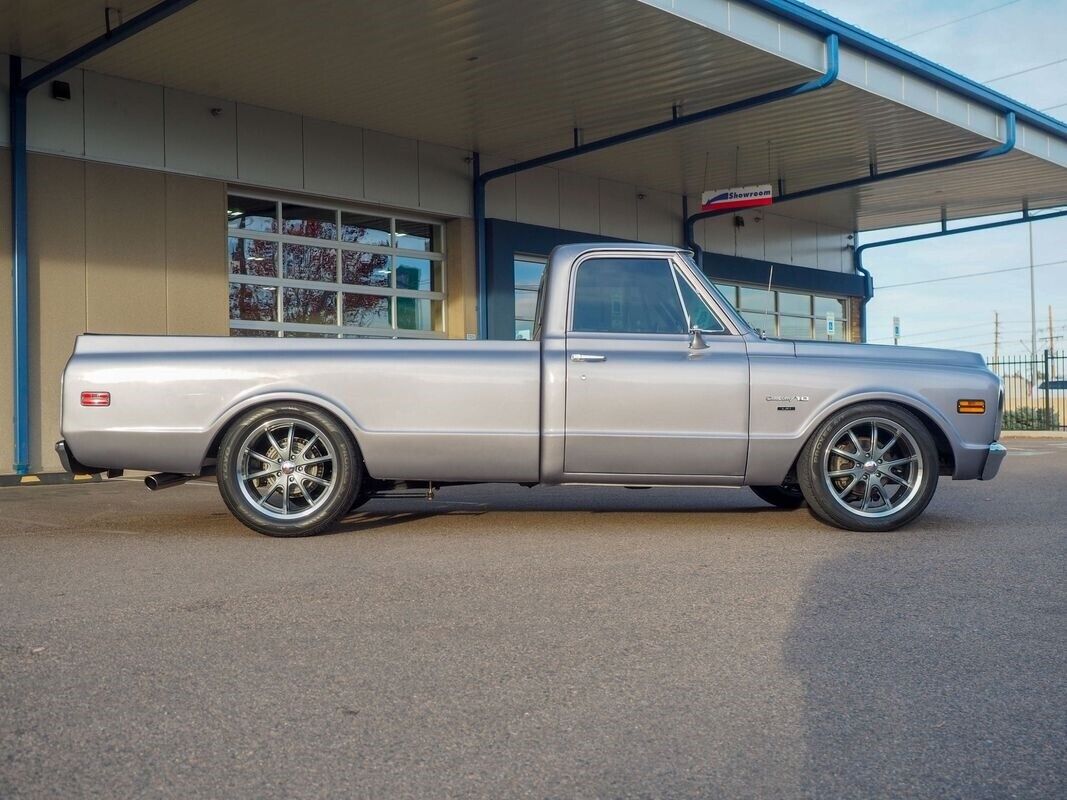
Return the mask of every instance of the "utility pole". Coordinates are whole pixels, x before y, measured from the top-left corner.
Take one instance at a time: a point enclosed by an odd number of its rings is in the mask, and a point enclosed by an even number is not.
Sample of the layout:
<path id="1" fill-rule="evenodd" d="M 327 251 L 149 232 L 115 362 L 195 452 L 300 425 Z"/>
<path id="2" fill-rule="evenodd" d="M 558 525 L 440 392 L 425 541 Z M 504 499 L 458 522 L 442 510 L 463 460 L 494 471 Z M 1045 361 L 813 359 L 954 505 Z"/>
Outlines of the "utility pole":
<path id="1" fill-rule="evenodd" d="M 1029 264 L 1030 286 L 1031 320 L 1031 351 L 1032 366 L 1031 385 L 1037 386 L 1037 338 L 1036 315 L 1036 301 L 1034 267 L 1034 253 L 1032 229 L 1032 222 L 1027 223 L 1029 242 Z"/>
<path id="2" fill-rule="evenodd" d="M 993 363 L 999 363 L 1000 339 L 1000 330 L 999 315 L 997 311 L 994 311 L 994 340 Z"/>

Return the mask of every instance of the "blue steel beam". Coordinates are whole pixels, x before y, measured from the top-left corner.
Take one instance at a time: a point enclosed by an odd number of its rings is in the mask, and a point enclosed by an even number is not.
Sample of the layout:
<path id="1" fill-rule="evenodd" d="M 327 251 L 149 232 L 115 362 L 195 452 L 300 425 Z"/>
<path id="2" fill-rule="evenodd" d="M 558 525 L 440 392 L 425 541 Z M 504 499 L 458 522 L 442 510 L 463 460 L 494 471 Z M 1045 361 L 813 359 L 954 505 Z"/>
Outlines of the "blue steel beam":
<path id="1" fill-rule="evenodd" d="M 938 170 L 997 157 L 1012 152 L 1016 143 L 1016 115 L 1010 111 L 1005 114 L 1005 142 L 978 152 L 957 156 L 880 173 L 872 169 L 869 175 L 840 182 L 810 188 L 796 192 L 780 194 L 775 198 L 775 204 L 852 188 L 860 187 L 894 179 Z M 700 249 L 695 243 L 694 226 L 697 221 L 736 212 L 732 210 L 721 210 L 696 213 L 685 218 L 685 244 L 697 254 L 698 264 L 701 260 Z M 865 322 L 866 304 L 873 295 L 873 281 L 871 275 L 863 266 L 861 260 L 854 260 L 855 270 L 866 278 L 866 290 L 861 303 L 860 328 L 865 334 Z"/>
<path id="2" fill-rule="evenodd" d="M 17 56 L 10 56 L 9 111 L 12 177 L 11 194 L 13 242 L 12 246 L 13 266 L 13 467 L 16 474 L 27 474 L 30 467 L 29 313 L 28 292 L 29 269 L 28 246 L 27 107 L 29 92 L 84 62 L 192 4 L 195 0 L 163 0 L 122 24 L 24 77 L 22 73 L 22 60 Z"/>
<path id="3" fill-rule="evenodd" d="M 480 174 L 476 172 L 473 182 L 473 199 L 476 233 L 475 243 L 479 301 L 479 337 L 488 337 L 488 298 L 486 288 L 487 271 L 484 236 L 485 185 L 492 180 L 561 161 L 577 157 L 668 131 L 816 91 L 831 85 L 837 79 L 839 68 L 839 55 L 838 36 L 830 33 L 826 38 L 826 71 L 816 79 L 690 114 L 679 115 L 674 108 L 670 119 L 587 143 L 557 151 Z"/>

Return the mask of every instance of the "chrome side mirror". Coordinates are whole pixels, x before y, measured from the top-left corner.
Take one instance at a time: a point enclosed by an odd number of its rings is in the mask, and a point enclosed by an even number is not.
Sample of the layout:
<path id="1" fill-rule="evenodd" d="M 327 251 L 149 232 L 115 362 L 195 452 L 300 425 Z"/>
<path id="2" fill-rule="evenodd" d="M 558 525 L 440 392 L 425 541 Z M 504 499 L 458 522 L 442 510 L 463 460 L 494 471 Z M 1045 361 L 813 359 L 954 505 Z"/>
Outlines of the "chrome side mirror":
<path id="1" fill-rule="evenodd" d="M 691 327 L 689 333 L 690 333 L 689 350 L 699 350 L 708 349 L 709 346 L 706 342 L 700 329 L 696 327 Z"/>

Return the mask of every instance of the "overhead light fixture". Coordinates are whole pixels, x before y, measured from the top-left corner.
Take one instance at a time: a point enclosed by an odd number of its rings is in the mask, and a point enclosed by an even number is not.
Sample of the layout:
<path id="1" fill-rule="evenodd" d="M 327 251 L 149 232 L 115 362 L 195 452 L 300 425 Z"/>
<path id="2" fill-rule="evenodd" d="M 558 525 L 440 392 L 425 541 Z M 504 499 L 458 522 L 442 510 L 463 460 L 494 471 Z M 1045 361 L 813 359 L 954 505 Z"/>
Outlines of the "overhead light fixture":
<path id="1" fill-rule="evenodd" d="M 56 80 L 51 82 L 51 97 L 56 100 L 63 101 L 69 101 L 71 98 L 71 88 L 69 82 Z"/>

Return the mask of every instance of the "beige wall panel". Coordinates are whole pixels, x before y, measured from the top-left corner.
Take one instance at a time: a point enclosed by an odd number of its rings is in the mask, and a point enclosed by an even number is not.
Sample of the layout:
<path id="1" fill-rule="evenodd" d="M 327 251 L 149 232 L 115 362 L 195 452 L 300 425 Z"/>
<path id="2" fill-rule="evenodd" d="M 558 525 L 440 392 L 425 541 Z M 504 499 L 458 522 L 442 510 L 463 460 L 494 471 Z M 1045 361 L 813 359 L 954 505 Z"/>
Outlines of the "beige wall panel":
<path id="1" fill-rule="evenodd" d="M 610 236 L 626 240 L 635 240 L 637 236 L 637 206 L 636 189 L 630 184 L 603 179 L 599 181 L 600 191 L 600 213 L 601 233 L 606 236 Z"/>
<path id="2" fill-rule="evenodd" d="M 93 163 L 86 163 L 86 250 L 87 322 L 89 331 L 97 332 L 163 334 L 167 332 L 165 225 L 165 176 L 161 173 Z"/>
<path id="3" fill-rule="evenodd" d="M 84 132 L 85 154 L 91 158 L 118 163 L 160 168 L 164 167 L 164 96 L 162 87 L 86 71 L 83 75 L 84 87 Z"/>
<path id="4" fill-rule="evenodd" d="M 486 186 L 486 217 L 514 221 L 516 217 L 516 175 L 508 175 L 491 181 Z M 481 159 L 481 170 L 483 174 L 513 163 L 513 161 L 483 155 Z"/>
<path id="5" fill-rule="evenodd" d="M 308 191 L 327 196 L 356 199 L 364 198 L 364 149 L 362 129 L 308 118 L 303 118 L 303 140 L 304 188 Z"/>
<path id="6" fill-rule="evenodd" d="M 419 207 L 431 212 L 470 217 L 472 211 L 471 157 L 469 151 L 418 141 L 419 177 Z"/>
<path id="7" fill-rule="evenodd" d="M 787 218 L 772 214 L 764 214 L 763 219 L 765 246 L 765 256 L 767 260 L 787 264 L 792 263 L 791 221 Z"/>
<path id="8" fill-rule="evenodd" d="M 459 218 L 446 223 L 447 254 L 446 271 L 447 292 L 446 305 L 446 325 L 449 338 L 462 339 L 468 334 L 477 334 L 476 265 L 474 255 L 474 224 L 471 218 Z"/>
<path id="9" fill-rule="evenodd" d="M 699 226 L 703 224 L 704 234 L 704 249 L 709 252 L 731 255 L 737 255 L 736 232 L 732 214 L 728 214 L 709 218 L 697 223 L 696 238 L 700 242 L 700 235 Z M 699 208 L 699 203 L 694 207 Z"/>
<path id="10" fill-rule="evenodd" d="M 547 167 L 542 167 L 516 173 L 516 218 L 519 222 L 555 228 L 559 227 L 560 221 L 559 188 L 559 174 L 557 170 Z"/>
<path id="11" fill-rule="evenodd" d="M 642 189 L 638 191 L 645 196 L 637 202 L 637 237 L 640 241 L 668 245 L 681 245 L 681 197 L 675 194 L 649 189 Z"/>
<path id="12" fill-rule="evenodd" d="M 592 233 L 600 233 L 599 181 L 596 177 L 563 171 L 559 172 L 560 215 L 560 225 L 561 229 Z"/>
<path id="13" fill-rule="evenodd" d="M 29 149 L 81 156 L 84 152 L 84 101 L 83 74 L 81 70 L 74 69 L 63 73 L 56 79 L 70 84 L 71 98 L 65 102 L 52 98 L 50 84 L 29 94 L 27 113 L 27 137 Z M 24 75 L 44 65 L 44 62 L 26 61 L 23 65 Z"/>
<path id="14" fill-rule="evenodd" d="M 11 177 L 9 151 L 0 148 L 0 331 L 5 332 L 0 337 L 0 474 L 12 472 L 13 454 L 13 440 L 11 423 L 13 410 L 12 373 L 13 369 L 11 339 L 8 333 L 12 328 L 12 302 L 11 260 L 12 240 L 10 195 Z"/>
<path id="15" fill-rule="evenodd" d="M 744 220 L 744 226 L 735 228 L 737 256 L 761 260 L 765 258 L 765 242 L 764 238 L 765 230 L 762 211 L 756 210 L 747 210 L 736 215 Z M 726 219 L 732 219 L 732 215 L 727 214 Z"/>
<path id="16" fill-rule="evenodd" d="M 29 162 L 29 225 L 31 392 L 31 470 L 57 471 L 62 468 L 52 448 L 59 437 L 59 385 L 63 368 L 73 349 L 75 337 L 86 330 L 85 211 L 85 162 L 57 157 L 31 155 Z"/>
<path id="17" fill-rule="evenodd" d="M 168 174 L 165 178 L 166 190 L 166 272 L 167 334 L 228 335 L 228 286 L 226 254 L 226 188 L 223 182 Z"/>
<path id="18" fill-rule="evenodd" d="M 792 261 L 794 265 L 817 268 L 818 262 L 817 227 L 815 223 L 803 220 L 796 219 L 792 220 Z"/>
<path id="19" fill-rule="evenodd" d="M 397 206 L 412 208 L 419 207 L 418 145 L 415 140 L 369 130 L 365 130 L 363 135 L 364 171 L 364 189 L 366 198 L 372 201 Z"/>

